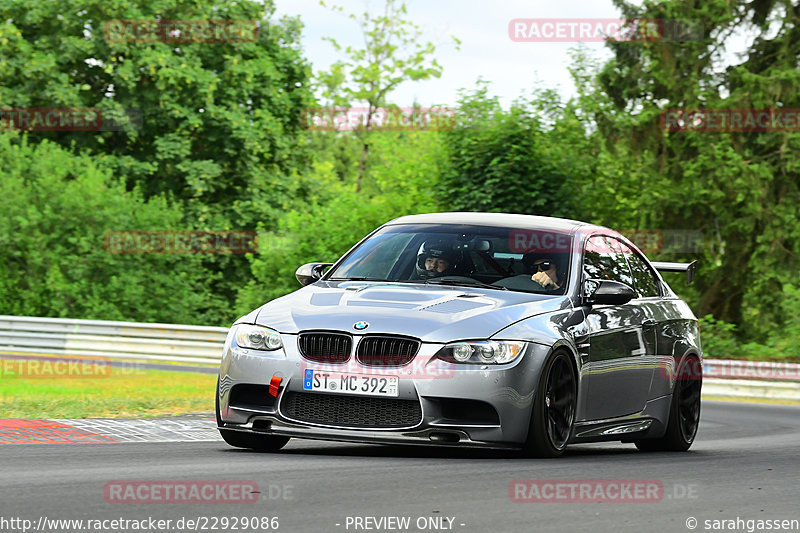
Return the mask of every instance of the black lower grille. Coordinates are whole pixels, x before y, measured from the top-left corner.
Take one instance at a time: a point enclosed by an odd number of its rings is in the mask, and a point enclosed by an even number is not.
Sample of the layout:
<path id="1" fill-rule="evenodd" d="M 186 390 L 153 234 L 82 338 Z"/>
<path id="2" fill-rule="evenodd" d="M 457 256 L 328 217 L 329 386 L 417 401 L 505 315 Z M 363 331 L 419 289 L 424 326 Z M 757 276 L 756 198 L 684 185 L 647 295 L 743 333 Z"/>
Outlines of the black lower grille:
<path id="1" fill-rule="evenodd" d="M 420 404 L 415 400 L 409 400 L 333 395 L 286 391 L 281 404 L 281 412 L 287 417 L 295 420 L 328 425 L 377 428 L 412 427 L 420 423 L 422 416 Z"/>
<path id="2" fill-rule="evenodd" d="M 260 409 L 267 408 L 274 409 L 275 397 L 269 394 L 269 385 L 241 384 L 237 384 L 232 389 L 230 395 L 229 403 L 231 407 L 236 407 L 254 409 Z"/>
<path id="3" fill-rule="evenodd" d="M 361 364 L 369 366 L 401 366 L 410 363 L 414 358 L 420 346 L 420 341 L 416 339 L 392 336 L 366 336 L 359 342 L 356 357 Z"/>
<path id="4" fill-rule="evenodd" d="M 352 346 L 352 337 L 348 334 L 328 332 L 309 332 L 307 333 L 301 333 L 298 337 L 298 346 L 301 353 L 305 358 L 316 362 L 327 363 L 343 363 L 348 361 L 350 357 Z"/>

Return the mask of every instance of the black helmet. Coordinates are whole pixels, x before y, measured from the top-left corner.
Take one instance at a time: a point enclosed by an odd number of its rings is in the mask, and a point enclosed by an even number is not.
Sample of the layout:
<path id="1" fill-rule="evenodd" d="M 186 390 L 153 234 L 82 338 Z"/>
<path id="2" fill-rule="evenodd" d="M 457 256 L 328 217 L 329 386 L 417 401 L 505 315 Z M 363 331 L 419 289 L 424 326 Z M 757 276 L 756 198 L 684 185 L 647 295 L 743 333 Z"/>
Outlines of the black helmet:
<path id="1" fill-rule="evenodd" d="M 442 240 L 425 241 L 420 248 L 417 256 L 416 267 L 416 272 L 419 279 L 426 279 L 443 275 L 453 270 L 457 261 L 457 255 L 452 246 Z M 449 267 L 443 272 L 439 272 L 435 270 L 426 270 L 425 263 L 428 258 L 444 259 L 449 262 Z"/>

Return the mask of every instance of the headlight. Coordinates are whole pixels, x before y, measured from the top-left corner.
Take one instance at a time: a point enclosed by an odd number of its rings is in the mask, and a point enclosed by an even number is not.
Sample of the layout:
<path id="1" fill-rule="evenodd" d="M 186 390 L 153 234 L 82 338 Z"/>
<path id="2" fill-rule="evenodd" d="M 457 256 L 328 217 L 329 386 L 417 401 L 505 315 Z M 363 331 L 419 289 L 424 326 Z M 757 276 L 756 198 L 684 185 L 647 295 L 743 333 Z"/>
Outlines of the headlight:
<path id="1" fill-rule="evenodd" d="M 239 347 L 258 350 L 274 351 L 283 348 L 282 340 L 279 333 L 271 329 L 260 326 L 248 325 L 238 325 L 235 337 L 236 343 Z"/>
<path id="2" fill-rule="evenodd" d="M 514 341 L 466 341 L 464 342 L 452 343 L 445 346 L 437 352 L 436 357 L 443 360 L 456 363 L 487 364 L 502 364 L 512 362 L 522 353 L 525 343 Z"/>

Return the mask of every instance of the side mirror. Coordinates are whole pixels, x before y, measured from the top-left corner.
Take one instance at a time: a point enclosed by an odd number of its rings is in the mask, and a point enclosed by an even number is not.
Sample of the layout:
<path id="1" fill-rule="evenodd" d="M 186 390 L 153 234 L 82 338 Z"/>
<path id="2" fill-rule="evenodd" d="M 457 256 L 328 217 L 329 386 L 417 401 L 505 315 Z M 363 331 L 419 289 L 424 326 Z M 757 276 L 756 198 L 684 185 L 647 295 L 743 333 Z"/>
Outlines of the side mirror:
<path id="1" fill-rule="evenodd" d="M 590 279 L 585 282 L 585 290 L 584 303 L 590 305 L 594 304 L 603 305 L 622 305 L 637 297 L 637 295 L 633 288 L 624 283 L 610 280 L 604 280 Z"/>
<path id="2" fill-rule="evenodd" d="M 301 285 L 306 286 L 313 283 L 321 278 L 326 268 L 332 266 L 334 263 L 309 263 L 301 266 L 297 269 L 295 274 L 296 278 Z"/>

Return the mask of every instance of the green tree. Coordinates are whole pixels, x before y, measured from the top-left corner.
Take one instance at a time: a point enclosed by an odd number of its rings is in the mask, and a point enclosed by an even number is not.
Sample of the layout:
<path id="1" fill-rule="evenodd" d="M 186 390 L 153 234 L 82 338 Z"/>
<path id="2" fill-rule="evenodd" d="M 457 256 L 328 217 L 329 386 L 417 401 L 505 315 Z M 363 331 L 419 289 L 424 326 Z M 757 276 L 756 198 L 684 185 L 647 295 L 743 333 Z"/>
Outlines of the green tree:
<path id="1" fill-rule="evenodd" d="M 800 133 L 779 131 L 755 132 L 664 131 L 659 118 L 667 109 L 794 109 L 800 107 L 800 72 L 796 67 L 800 49 L 800 5 L 776 0 L 757 2 L 718 0 L 687 2 L 676 0 L 647 1 L 639 6 L 616 0 L 624 15 L 629 18 L 702 21 L 703 39 L 609 44 L 615 55 L 599 73 L 597 99 L 614 104 L 603 108 L 596 123 L 601 133 L 636 156 L 636 171 L 646 178 L 641 186 L 642 213 L 655 227 L 703 230 L 711 245 L 703 252 L 696 282 L 701 315 L 712 314 L 716 319 L 735 324 L 744 339 L 763 340 L 785 320 L 780 305 L 785 296 L 782 287 L 795 281 L 800 262 L 800 223 L 797 218 L 797 206 L 800 201 Z M 731 33 L 746 30 L 755 38 L 744 54 L 730 65 L 722 68 L 724 46 Z"/>
<path id="2" fill-rule="evenodd" d="M 253 279 L 240 292 L 237 301 L 237 312 L 243 314 L 273 298 L 281 296 L 299 288 L 294 273 L 298 266 L 312 261 L 331 262 L 337 259 L 362 238 L 378 226 L 392 219 L 404 215 L 431 212 L 441 209 L 432 191 L 441 173 L 445 147 L 438 132 L 376 132 L 372 139 L 375 163 L 372 181 L 360 192 L 356 192 L 351 183 L 341 181 L 333 161 L 323 155 L 306 178 L 314 187 L 309 194 L 312 199 L 310 203 L 298 203 L 283 216 L 276 230 L 259 232 L 259 253 L 252 258 Z"/>
<path id="3" fill-rule="evenodd" d="M 129 110 L 136 119 L 121 131 L 93 131 L 31 132 L 28 142 L 53 141 L 76 153 L 93 155 L 94 161 L 124 180 L 129 191 L 136 187 L 147 198 L 163 195 L 182 204 L 183 220 L 175 222 L 175 229 L 255 229 L 258 223 L 273 226 L 293 196 L 305 193 L 296 183 L 295 172 L 309 164 L 300 112 L 314 102 L 310 87 L 310 68 L 299 48 L 301 25 L 297 19 L 270 20 L 275 8 L 272 0 L 109 0 L 0 0 L 0 108 L 49 107 L 99 108 L 105 115 L 121 116 Z M 162 20 L 211 20 L 256 21 L 259 27 L 255 40 L 223 42 L 136 42 L 120 20 L 151 22 Z M 249 275 L 249 265 L 242 256 L 216 256 L 203 259 L 208 271 L 221 274 L 208 289 L 229 301 Z"/>
<path id="4" fill-rule="evenodd" d="M 418 26 L 406 18 L 407 10 L 405 1 L 385 0 L 383 14 L 364 13 L 359 16 L 353 13 L 346 15 L 358 24 L 364 39 L 364 47 L 342 46 L 334 38 L 326 38 L 345 59 L 335 62 L 327 72 L 321 72 L 317 75 L 318 83 L 323 89 L 322 96 L 333 106 L 349 107 L 353 101 L 366 102 L 368 111 L 366 124 L 356 132 L 361 144 L 361 153 L 355 191 L 360 192 L 367 164 L 367 160 L 370 147 L 369 138 L 373 115 L 377 109 L 388 106 L 387 96 L 400 84 L 407 81 L 418 81 L 441 76 L 442 68 L 432 56 L 436 47 L 432 42 L 424 43 L 420 41 L 422 33 Z M 333 5 L 330 9 L 343 14 L 344 8 Z M 454 38 L 457 47 L 460 42 Z"/>
<path id="5" fill-rule="evenodd" d="M 125 185 L 87 156 L 76 156 L 48 140 L 30 144 L 27 137 L 0 132 L 0 166 L 4 169 L 0 185 L 0 305 L 0 314 L 197 324 L 228 324 L 231 316 L 226 301 L 209 290 L 219 274 L 206 271 L 199 256 L 190 255 L 138 254 L 111 254 L 105 246 L 106 234 L 124 228 L 128 230 L 167 230 L 179 225 L 184 214 L 178 205 L 170 205 L 161 195 L 145 200 L 138 189 L 127 191 Z"/>
<path id="6" fill-rule="evenodd" d="M 541 120 L 542 109 L 521 100 L 514 103 L 508 111 L 502 109 L 498 99 L 489 96 L 487 87 L 483 86 L 472 93 L 462 96 L 457 110 L 455 127 L 443 133 L 447 147 L 448 161 L 438 188 L 440 203 L 453 210 L 520 213 L 567 217 L 576 215 L 572 210 L 572 169 L 563 152 L 548 136 L 547 129 Z M 580 128 L 576 134 L 582 135 Z"/>
<path id="7" fill-rule="evenodd" d="M 95 0 L 0 0 L 0 40 L 4 55 L 0 65 L 0 103 L 4 107 L 73 107 L 98 108 L 109 115 L 126 110 L 141 114 L 141 126 L 134 122 L 125 131 L 91 132 L 37 132 L 35 139 L 50 139 L 70 149 L 91 151 L 126 179 L 129 187 L 138 185 L 147 197 L 167 192 L 186 202 L 190 217 L 199 224 L 220 223 L 220 213 L 237 228 L 277 215 L 273 203 L 258 201 L 261 195 L 277 196 L 286 192 L 286 176 L 302 162 L 300 111 L 313 101 L 309 87 L 310 68 L 299 50 L 300 22 L 291 18 L 276 24 L 268 19 L 275 9 L 271 1 L 239 0 L 125 0 L 114 2 Z M 260 25 L 255 41 L 174 43 L 166 42 L 134 42 L 136 34 L 123 32 L 132 25 L 120 23 L 120 19 L 150 22 L 160 20 L 253 20 Z"/>

